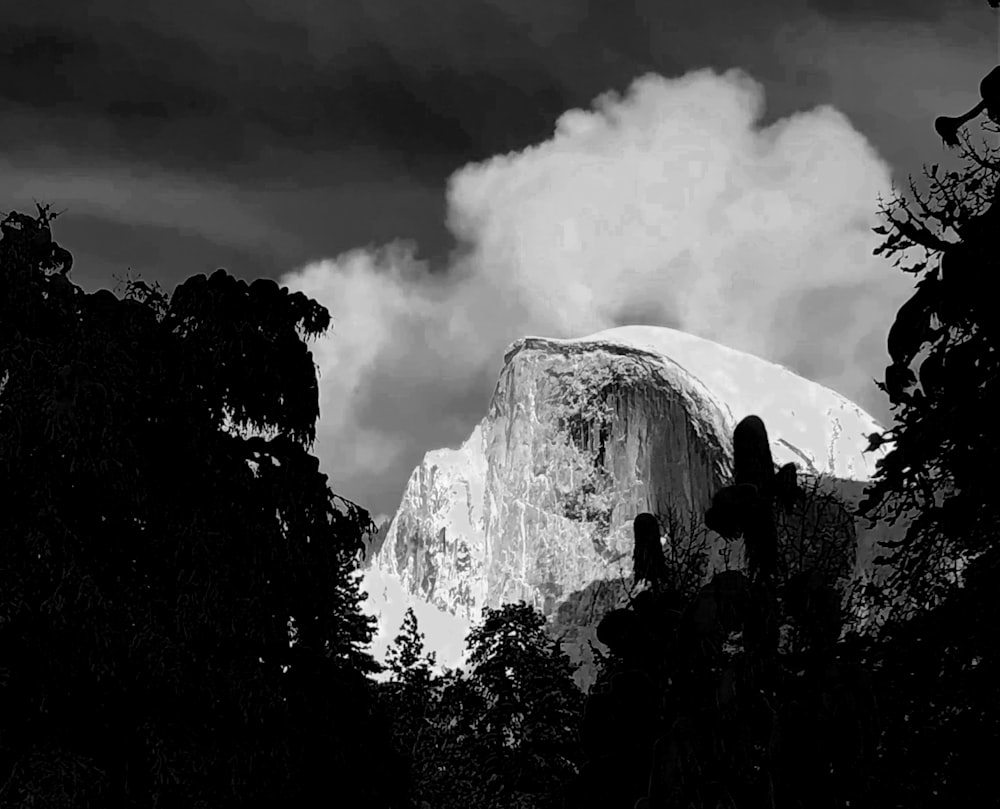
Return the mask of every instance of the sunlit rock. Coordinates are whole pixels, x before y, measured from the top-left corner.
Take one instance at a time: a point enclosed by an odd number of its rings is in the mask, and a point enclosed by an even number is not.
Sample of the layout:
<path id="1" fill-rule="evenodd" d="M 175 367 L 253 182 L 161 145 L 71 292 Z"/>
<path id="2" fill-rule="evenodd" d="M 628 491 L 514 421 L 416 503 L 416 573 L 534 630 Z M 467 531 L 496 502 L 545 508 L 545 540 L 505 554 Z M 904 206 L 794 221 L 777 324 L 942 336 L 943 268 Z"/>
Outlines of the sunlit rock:
<path id="1" fill-rule="evenodd" d="M 840 395 L 775 364 L 672 329 L 636 326 L 617 328 L 573 341 L 525 337 L 508 348 L 488 413 L 461 448 L 432 450 L 414 471 L 384 541 L 373 557 L 371 574 L 398 580 L 403 593 L 470 624 L 479 620 L 482 608 L 524 599 L 544 612 L 572 659 L 585 662 L 577 680 L 584 686 L 591 678 L 588 640 L 596 643 L 596 625 L 605 612 L 622 604 L 631 581 L 632 521 L 639 512 L 665 513 L 669 507 L 700 524 L 713 493 L 732 478 L 732 428 L 745 415 L 755 414 L 764 419 L 776 465 L 791 462 L 823 492 L 836 492 L 855 505 L 884 450 L 866 454 L 867 434 L 883 430 L 868 414 Z M 831 541 L 843 548 L 839 565 L 845 579 L 868 574 L 874 540 L 886 528 L 869 529 L 835 503 L 813 497 L 785 520 L 786 537 L 802 536 L 801 525 L 825 525 Z M 704 576 L 742 564 L 742 549 L 707 531 Z"/>

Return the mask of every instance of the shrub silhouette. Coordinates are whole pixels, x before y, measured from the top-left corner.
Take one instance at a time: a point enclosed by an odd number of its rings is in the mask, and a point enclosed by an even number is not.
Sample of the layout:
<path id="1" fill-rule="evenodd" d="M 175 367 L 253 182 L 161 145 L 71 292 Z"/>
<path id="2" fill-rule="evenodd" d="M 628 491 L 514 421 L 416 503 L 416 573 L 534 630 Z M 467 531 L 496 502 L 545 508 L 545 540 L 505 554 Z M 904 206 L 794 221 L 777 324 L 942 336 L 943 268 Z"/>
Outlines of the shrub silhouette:
<path id="1" fill-rule="evenodd" d="M 840 597 L 827 570 L 797 570 L 784 581 L 776 581 L 778 550 L 775 516 L 790 509 L 806 495 L 787 467 L 774 471 L 763 423 L 753 415 L 736 426 L 735 480 L 715 497 L 706 523 L 725 526 L 731 538 L 756 543 L 748 573 L 738 570 L 720 571 L 692 597 L 664 587 L 642 591 L 627 608 L 611 611 L 599 624 L 597 637 L 611 649 L 609 661 L 587 699 L 581 737 L 587 761 L 565 792 L 565 807 L 651 807 L 854 806 L 864 796 L 877 734 L 870 685 L 858 665 L 838 656 L 835 644 L 841 628 Z M 797 644 L 779 645 L 779 626 L 784 624 L 799 634 Z"/>

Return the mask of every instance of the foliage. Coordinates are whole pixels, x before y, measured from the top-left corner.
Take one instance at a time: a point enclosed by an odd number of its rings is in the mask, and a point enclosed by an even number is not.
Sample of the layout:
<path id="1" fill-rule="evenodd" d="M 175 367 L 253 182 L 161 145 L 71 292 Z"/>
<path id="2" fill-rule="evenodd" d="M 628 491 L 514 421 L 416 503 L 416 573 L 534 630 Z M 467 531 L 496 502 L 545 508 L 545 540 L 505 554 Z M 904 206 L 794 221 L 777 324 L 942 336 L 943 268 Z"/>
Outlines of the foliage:
<path id="1" fill-rule="evenodd" d="M 370 522 L 365 511 L 333 495 L 307 447 L 313 442 L 318 406 L 315 366 L 303 339 L 326 331 L 330 314 L 316 302 L 263 278 L 248 285 L 221 271 L 188 279 L 169 298 L 142 282 L 132 283 L 125 301 L 105 289 L 88 295 L 69 281 L 70 254 L 52 241 L 48 209 L 39 206 L 37 218 L 13 212 L 3 220 L 0 247 L 0 486 L 6 502 L 0 520 L 0 804 L 52 806 L 294 806 L 307 796 L 338 793 L 375 806 L 401 805 L 390 782 L 373 776 L 373 762 L 384 764 L 388 732 L 373 714 L 368 675 L 379 667 L 365 650 L 374 629 L 360 611 L 361 595 L 350 573 Z M 255 428 L 273 437 L 239 434 Z"/>
<path id="2" fill-rule="evenodd" d="M 391 673 L 390 681 L 379 687 L 379 699 L 381 707 L 389 717 L 393 728 L 393 745 L 401 760 L 409 763 L 410 771 L 405 779 L 402 772 L 393 775 L 411 785 L 409 790 L 418 803 L 428 791 L 426 784 L 436 772 L 436 767 L 429 761 L 425 743 L 433 718 L 434 686 L 431 669 L 435 660 L 434 653 L 424 654 L 423 633 L 419 632 L 417 620 L 412 608 L 408 608 L 400 631 L 387 653 L 386 667 Z"/>
<path id="3" fill-rule="evenodd" d="M 878 464 L 877 480 L 859 509 L 866 517 L 895 519 L 908 508 L 916 515 L 905 534 L 878 563 L 891 567 L 886 590 L 870 589 L 865 595 L 888 614 L 877 636 L 858 643 L 874 675 L 876 694 L 887 715 L 880 747 L 880 806 L 941 807 L 971 804 L 992 789 L 985 751 L 1000 746 L 1000 698 L 997 691 L 1000 669 L 995 628 L 998 615 L 995 581 L 1000 559 L 996 538 L 1000 515 L 989 472 L 1000 445 L 995 414 L 1000 403 L 1000 329 L 992 304 L 992 275 L 996 273 L 1000 188 L 996 150 L 975 151 L 966 136 L 961 143 L 966 170 L 941 173 L 936 165 L 926 172 L 930 191 L 927 200 L 909 183 L 917 211 L 897 197 L 885 211 L 893 231 L 876 230 L 887 238 L 876 252 L 891 256 L 919 246 L 925 259 L 903 270 L 921 275 L 914 294 L 900 309 L 887 338 L 891 362 L 880 385 L 897 411 L 893 429 L 869 437 L 872 448 L 886 444 L 890 451 Z"/>
<path id="4" fill-rule="evenodd" d="M 406 612 L 400 632 L 387 652 L 387 669 L 392 672 L 392 681 L 407 686 L 422 687 L 431 681 L 431 668 L 434 664 L 436 657 L 435 653 L 424 654 L 423 633 L 419 632 L 417 618 L 411 606 Z"/>
<path id="5" fill-rule="evenodd" d="M 653 515 L 660 527 L 667 576 L 665 586 L 667 591 L 678 594 L 685 601 L 693 599 L 704 583 L 709 560 L 708 545 L 708 533 L 700 516 L 693 512 L 686 512 L 669 503 L 665 509 Z M 591 641 L 589 646 L 594 662 L 594 679 L 591 685 L 591 693 L 600 693 L 610 689 L 610 682 L 614 675 L 628 669 L 621 656 L 613 650 L 606 651 Z M 619 559 L 619 573 L 627 603 L 634 609 L 647 590 L 641 583 L 637 585 L 625 569 L 625 565 Z"/>
<path id="6" fill-rule="evenodd" d="M 476 805 L 483 790 L 482 758 L 477 740 L 477 719 L 486 708 L 485 700 L 468 674 L 459 670 L 446 670 L 441 677 L 435 678 L 425 724 L 413 750 L 416 805 L 422 809 L 461 809 Z"/>
<path id="7" fill-rule="evenodd" d="M 877 772 L 871 799 L 875 807 L 927 809 L 977 805 L 994 787 L 992 779 L 992 753 L 1000 744 L 1000 681 L 998 677 L 996 627 L 1000 618 L 1000 602 L 995 584 L 1000 554 L 994 547 L 982 563 L 970 567 L 965 586 L 952 592 L 941 604 L 910 619 L 889 625 L 876 642 L 860 646 L 859 655 L 871 672 L 883 728 L 878 751 Z"/>
<path id="8" fill-rule="evenodd" d="M 633 598 L 629 608 L 609 612 L 598 626 L 598 637 L 611 651 L 601 658 L 601 673 L 588 697 L 581 734 L 587 762 L 566 790 L 566 809 L 644 805 L 652 807 L 852 807 L 868 793 L 876 731 L 872 689 L 856 659 L 835 644 L 841 628 L 840 596 L 832 586 L 838 566 L 797 568 L 794 558 L 786 567 L 751 578 L 738 570 L 722 571 L 693 593 L 670 589 L 646 589 Z M 723 508 L 741 513 L 716 515 L 750 527 L 758 541 L 777 536 L 773 524 L 769 533 L 759 521 L 764 512 L 772 520 L 778 509 L 763 511 L 749 501 Z M 789 627 L 797 642 L 779 644 L 779 627 Z M 736 440 L 736 476 L 748 467 Z M 799 506 L 817 494 L 797 486 Z M 761 423 L 753 431 L 766 447 L 766 434 Z M 826 555 L 816 550 L 806 556 L 819 563 Z M 727 498 L 716 497 L 712 508 L 722 508 Z M 754 485 L 767 492 L 766 478 Z M 769 454 L 760 463 L 771 464 Z"/>
<path id="9" fill-rule="evenodd" d="M 667 584 L 670 590 L 692 597 L 703 583 L 706 573 L 709 559 L 708 546 L 708 535 L 699 515 L 691 512 L 685 520 L 681 510 L 672 505 L 667 505 L 664 510 L 654 515 L 661 526 L 661 535 L 665 537 L 664 553 L 668 577 Z"/>
<path id="10" fill-rule="evenodd" d="M 780 508 L 774 509 L 778 543 L 777 576 L 779 581 L 786 581 L 796 575 L 809 570 L 819 571 L 827 581 L 845 584 L 853 572 L 856 550 L 856 531 L 852 512 L 837 493 L 829 487 L 821 475 L 799 471 L 797 478 L 803 496 L 787 511 Z"/>
<path id="11" fill-rule="evenodd" d="M 573 667 L 556 642 L 545 633 L 545 617 L 523 601 L 494 610 L 486 608 L 482 623 L 472 628 L 467 638 L 471 680 L 484 702 L 484 708 L 476 718 L 474 750 L 482 766 L 477 805 L 488 807 L 558 807 L 559 789 L 575 773 L 579 755 L 576 735 L 583 698 L 573 679 Z"/>
<path id="12" fill-rule="evenodd" d="M 876 480 L 858 509 L 864 517 L 896 519 L 908 509 L 917 515 L 900 544 L 881 561 L 893 570 L 883 602 L 892 598 L 904 600 L 898 611 L 902 618 L 938 603 L 953 586 L 955 560 L 975 556 L 991 544 L 1000 515 L 989 477 L 981 472 L 1000 449 L 994 415 L 1000 393 L 999 322 L 993 310 L 991 289 L 997 258 L 995 236 L 1000 218 L 997 177 L 1000 166 L 992 150 L 980 157 L 965 141 L 963 150 L 969 166 L 965 172 L 948 171 L 941 175 L 936 165 L 926 172 L 931 198 L 925 199 L 909 184 L 919 210 L 915 213 L 898 197 L 883 211 L 893 229 L 875 228 L 887 238 L 875 252 L 891 256 L 919 246 L 925 258 L 902 271 L 920 275 L 914 295 L 901 307 L 887 337 L 891 362 L 879 387 L 891 398 L 896 422 L 892 429 L 870 436 L 870 448 L 887 445 L 889 453 L 878 462 Z M 959 239 L 945 238 L 950 231 Z"/>
<path id="13" fill-rule="evenodd" d="M 432 657 L 423 655 L 423 642 L 411 610 L 407 614 L 401 631 L 387 657 L 392 679 L 380 688 L 382 702 L 393 717 L 397 750 L 412 762 L 413 806 L 449 809 L 471 806 L 499 807 L 557 807 L 560 787 L 574 772 L 578 755 L 575 736 L 582 698 L 572 679 L 572 666 L 544 631 L 544 617 L 523 602 L 488 611 L 466 640 L 470 650 L 470 672 L 448 671 L 438 678 L 428 675 Z"/>

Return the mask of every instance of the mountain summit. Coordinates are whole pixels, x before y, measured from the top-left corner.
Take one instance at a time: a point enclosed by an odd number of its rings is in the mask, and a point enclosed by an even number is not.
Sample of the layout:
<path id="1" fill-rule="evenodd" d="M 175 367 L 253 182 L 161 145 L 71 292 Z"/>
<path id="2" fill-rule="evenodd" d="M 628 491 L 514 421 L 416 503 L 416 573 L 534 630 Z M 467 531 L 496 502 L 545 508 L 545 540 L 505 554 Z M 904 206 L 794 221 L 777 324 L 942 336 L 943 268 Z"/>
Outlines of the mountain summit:
<path id="1" fill-rule="evenodd" d="M 382 581 L 391 580 L 409 597 L 469 623 L 479 621 L 481 609 L 524 599 L 545 613 L 572 658 L 585 664 L 577 679 L 583 686 L 590 679 L 587 641 L 596 641 L 594 628 L 604 613 L 620 604 L 631 581 L 632 521 L 640 512 L 679 516 L 682 523 L 700 525 L 706 539 L 703 576 L 741 565 L 742 549 L 702 527 L 713 493 L 732 480 L 732 429 L 747 414 L 763 418 L 776 464 L 795 463 L 801 479 L 812 479 L 817 496 L 802 504 L 786 526 L 786 538 L 813 536 L 802 527 L 823 525 L 841 582 L 870 573 L 873 544 L 885 527 L 865 528 L 831 494 L 850 506 L 858 501 L 884 450 L 865 454 L 868 434 L 883 430 L 872 417 L 841 395 L 773 363 L 673 329 L 631 325 L 576 339 L 521 338 L 508 348 L 488 413 L 460 448 L 431 450 L 412 474 L 381 548 L 374 549 L 371 574 Z M 828 554 L 830 548 L 789 550 L 787 570 Z M 425 622 L 428 643 L 443 663 L 454 664 Z M 387 589 L 368 586 L 376 611 L 387 601 Z"/>

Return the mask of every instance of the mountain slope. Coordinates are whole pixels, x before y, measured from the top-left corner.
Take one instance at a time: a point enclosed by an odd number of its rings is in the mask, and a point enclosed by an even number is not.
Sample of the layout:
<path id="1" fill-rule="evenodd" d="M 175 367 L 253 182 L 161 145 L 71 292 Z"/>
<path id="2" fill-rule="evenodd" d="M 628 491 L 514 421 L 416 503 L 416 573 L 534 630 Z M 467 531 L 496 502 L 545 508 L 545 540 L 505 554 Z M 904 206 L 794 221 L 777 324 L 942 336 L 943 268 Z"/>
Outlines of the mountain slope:
<path id="1" fill-rule="evenodd" d="M 382 547 L 374 557 L 372 577 L 394 580 L 413 599 L 469 623 L 478 621 L 482 607 L 524 599 L 549 615 L 554 630 L 565 634 L 570 657 L 587 661 L 586 643 L 603 613 L 620 602 L 631 574 L 632 520 L 640 512 L 664 513 L 670 509 L 700 519 L 714 492 L 730 480 L 732 457 L 731 433 L 739 418 L 759 414 L 767 426 L 775 463 L 793 462 L 825 491 L 838 491 L 851 503 L 856 502 L 881 453 L 863 454 L 868 434 L 882 429 L 869 415 L 840 395 L 772 363 L 672 329 L 632 325 L 569 341 L 526 336 L 508 348 L 487 415 L 460 448 L 430 451 L 412 475 Z M 814 503 L 797 516 L 799 528 L 807 520 L 832 525 L 846 549 L 843 568 L 857 576 L 869 567 L 875 537 L 886 530 L 859 526 L 842 508 Z M 706 577 L 716 570 L 739 565 L 742 551 L 708 532 Z M 370 585 L 376 612 L 381 595 Z"/>

